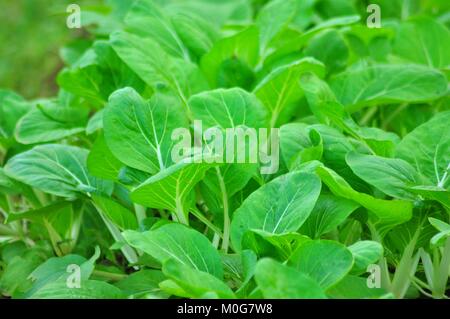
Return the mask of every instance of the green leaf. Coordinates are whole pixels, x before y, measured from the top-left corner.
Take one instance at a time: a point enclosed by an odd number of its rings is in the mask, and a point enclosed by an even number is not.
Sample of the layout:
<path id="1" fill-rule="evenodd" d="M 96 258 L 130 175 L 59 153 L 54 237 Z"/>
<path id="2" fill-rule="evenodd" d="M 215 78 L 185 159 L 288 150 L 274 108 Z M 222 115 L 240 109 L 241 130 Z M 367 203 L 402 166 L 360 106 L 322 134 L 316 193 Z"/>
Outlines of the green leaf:
<path id="1" fill-rule="evenodd" d="M 138 224 L 136 218 L 132 212 L 119 203 L 107 197 L 95 195 L 92 195 L 92 199 L 95 206 L 104 214 L 121 230 L 134 229 L 138 229 Z"/>
<path id="2" fill-rule="evenodd" d="M 218 30 L 210 23 L 202 18 L 195 15 L 195 13 L 189 13 L 186 12 L 182 13 L 178 13 L 172 16 L 172 22 L 179 36 L 185 45 L 196 58 L 200 58 L 210 50 L 219 37 Z"/>
<path id="3" fill-rule="evenodd" d="M 342 197 L 353 201 L 368 209 L 371 214 L 371 219 L 381 228 L 385 231 L 394 226 L 405 222 L 411 219 L 413 206 L 411 202 L 402 200 L 384 200 L 376 198 L 364 193 L 357 192 L 340 176 L 330 169 L 323 167 L 318 167 L 316 171 L 322 180 L 336 196 Z"/>
<path id="4" fill-rule="evenodd" d="M 444 69 L 450 67 L 450 57 L 448 53 L 450 50 L 450 33 L 447 27 L 433 19 L 422 17 L 409 20 L 401 24 L 394 42 L 393 50 L 394 54 L 412 62 L 440 69 Z"/>
<path id="5" fill-rule="evenodd" d="M 0 145 L 4 143 L 9 140 L 8 145 L 13 137 L 16 125 L 20 118 L 28 112 L 32 108 L 32 104 L 27 102 L 19 95 L 11 91 L 5 90 L 0 90 Z"/>
<path id="6" fill-rule="evenodd" d="M 3 295 L 11 296 L 20 298 L 27 290 L 31 288 L 32 284 L 28 277 L 35 268 L 47 258 L 46 254 L 37 247 L 33 249 L 27 248 L 27 250 L 20 254 L 15 256 L 10 259 L 2 272 L 0 279 L 0 290 Z"/>
<path id="7" fill-rule="evenodd" d="M 323 289 L 327 289 L 341 280 L 351 269 L 353 265 L 353 257 L 351 252 L 343 245 L 335 241 L 323 240 L 316 240 L 306 242 L 299 247 L 292 255 L 289 259 L 288 264 L 300 271 L 306 274 L 317 281 Z"/>
<path id="8" fill-rule="evenodd" d="M 300 233 L 304 234 L 312 238 L 318 238 L 324 234 L 331 231 L 336 228 L 348 218 L 348 216 L 358 208 L 358 204 L 350 200 L 330 195 L 323 194 L 319 196 L 316 204 L 310 215 L 300 229 Z"/>
<path id="9" fill-rule="evenodd" d="M 272 0 L 267 3 L 260 11 L 256 19 L 256 23 L 260 31 L 260 35 L 261 55 L 264 56 L 270 42 L 282 29 L 288 25 L 290 21 L 293 17 L 296 12 L 297 6 L 296 2 L 292 0 Z"/>
<path id="10" fill-rule="evenodd" d="M 148 270 L 144 269 L 131 274 L 125 278 L 116 283 L 115 282 L 115 286 L 122 290 L 128 297 L 137 298 L 141 297 L 148 298 L 167 298 L 168 296 L 159 288 L 159 284 L 166 278 L 162 272 L 158 270 Z"/>
<path id="11" fill-rule="evenodd" d="M 105 140 L 103 132 L 99 136 L 92 147 L 90 152 L 87 158 L 87 166 L 89 171 L 93 176 L 105 179 L 111 180 L 115 180 L 118 178 L 119 172 L 123 165 L 114 155 L 108 147 Z"/>
<path id="12" fill-rule="evenodd" d="M 17 141 L 23 144 L 32 144 L 55 141 L 84 131 L 88 113 L 86 109 L 71 107 L 64 107 L 51 103 L 39 104 L 33 109 L 23 116 L 17 124 L 16 131 L 16 137 Z"/>
<path id="13" fill-rule="evenodd" d="M 213 293 L 218 298 L 227 298 L 225 299 L 235 298 L 235 296 L 231 289 L 222 281 L 208 272 L 202 271 L 196 268 L 189 267 L 182 263 L 181 264 L 175 259 L 168 259 L 163 265 L 163 271 L 166 276 L 170 278 L 186 292 L 186 297 L 195 298 L 204 298 L 205 294 Z"/>
<path id="14" fill-rule="evenodd" d="M 18 213 L 13 213 L 9 214 L 6 220 L 7 223 L 22 219 L 26 219 L 42 223 L 43 219 L 52 220 L 57 215 L 62 215 L 64 214 L 69 215 L 73 214 L 72 202 L 58 201 L 50 204 L 41 208 L 35 209 L 29 211 Z"/>
<path id="15" fill-rule="evenodd" d="M 277 68 L 272 71 L 257 84 L 253 92 L 270 112 L 271 116 L 271 127 L 275 127 L 278 122 L 282 114 L 282 120 L 285 118 L 289 119 L 293 112 L 292 104 L 298 103 L 303 96 L 303 92 L 298 84 L 301 75 L 307 72 L 311 72 L 323 77 L 325 70 L 323 64 L 316 60 L 311 58 L 304 58 Z"/>
<path id="16" fill-rule="evenodd" d="M 7 175 L 17 180 L 48 193 L 69 198 L 76 197 L 83 193 L 99 192 L 109 194 L 112 192 L 112 183 L 95 178 L 88 173 L 86 165 L 86 160 L 88 155 L 88 151 L 84 149 L 72 146 L 56 144 L 46 144 L 37 146 L 30 150 L 19 154 L 10 159 L 4 168 Z"/>
<path id="17" fill-rule="evenodd" d="M 103 281 L 89 280 L 81 281 L 80 288 L 68 288 L 67 285 L 66 280 L 59 280 L 47 285 L 41 289 L 30 298 L 35 299 L 119 299 L 123 298 L 123 292 L 116 287 Z"/>
<path id="18" fill-rule="evenodd" d="M 344 68 L 347 64 L 349 56 L 349 50 L 343 36 L 336 30 L 331 29 L 319 34 L 313 38 L 305 49 L 305 54 L 314 58 L 322 62 L 327 68 L 328 73 L 333 73 Z"/>
<path id="19" fill-rule="evenodd" d="M 436 186 L 418 185 L 420 186 L 414 186 L 408 189 L 412 192 L 422 196 L 429 199 L 438 201 L 439 202 L 445 206 L 446 208 L 450 209 L 450 192 L 447 190 L 443 188 Z"/>
<path id="20" fill-rule="evenodd" d="M 163 49 L 172 55 L 189 61 L 190 59 L 189 51 L 180 38 L 172 22 L 159 7 L 154 1 L 140 0 L 135 3 L 127 15 L 125 21 L 127 27 L 127 31 L 143 37 L 150 38 L 158 43 L 161 47 Z"/>
<path id="21" fill-rule="evenodd" d="M 141 1 L 135 3 L 126 17 L 125 22 L 128 31 L 144 37 L 151 38 L 159 43 L 163 49 L 172 55 L 190 61 L 194 56 L 199 56 L 208 51 L 217 37 L 214 27 L 197 15 L 177 12 L 174 12 L 160 8 L 152 1 Z"/>
<path id="22" fill-rule="evenodd" d="M 154 39 L 140 37 L 126 32 L 116 32 L 110 36 L 112 45 L 114 49 L 123 61 L 146 83 L 155 89 L 163 87 L 167 88 L 177 96 L 186 107 L 189 96 L 198 92 L 206 88 L 206 83 L 197 66 L 189 62 L 169 56 Z"/>
<path id="23" fill-rule="evenodd" d="M 249 27 L 240 32 L 237 33 L 232 36 L 221 39 L 214 44 L 211 50 L 202 57 L 200 65 L 202 70 L 211 86 L 212 87 L 217 87 L 219 78 L 219 72 L 223 64 L 231 60 L 236 59 L 240 61 L 245 65 L 251 69 L 255 67 L 258 61 L 259 45 L 259 35 L 257 27 Z"/>
<path id="24" fill-rule="evenodd" d="M 358 275 L 366 272 L 369 265 L 377 263 L 383 255 L 383 246 L 377 242 L 373 241 L 359 241 L 348 247 L 353 255 L 354 259 L 354 264 L 351 273 Z"/>
<path id="25" fill-rule="evenodd" d="M 261 260 L 256 264 L 255 275 L 255 279 L 264 297 L 272 299 L 322 299 L 326 298 L 325 294 L 319 283 L 305 273 L 279 263 L 271 259 L 266 258 Z"/>
<path id="26" fill-rule="evenodd" d="M 102 109 L 94 114 L 89 120 L 86 127 L 86 134 L 89 135 L 93 134 L 94 132 L 103 128 L 103 113 L 104 109 Z"/>
<path id="27" fill-rule="evenodd" d="M 254 95 L 239 88 L 233 88 L 231 89 L 218 89 L 210 91 L 206 91 L 195 95 L 189 99 L 189 104 L 195 119 L 202 121 L 202 125 L 206 127 L 220 127 L 221 129 L 234 128 L 240 125 L 244 125 L 250 128 L 266 127 L 267 117 L 267 113 L 265 109 Z"/>
<path id="28" fill-rule="evenodd" d="M 106 143 L 115 157 L 128 166 L 154 174 L 172 164 L 171 151 L 174 143 L 171 137 L 172 131 L 177 128 L 188 128 L 188 122 L 176 100 L 162 95 L 154 95 L 150 101 L 146 101 L 135 91 L 131 88 L 125 88 L 115 92 L 111 97 L 104 113 L 104 127 Z"/>
<path id="29" fill-rule="evenodd" d="M 177 212 L 177 216 L 182 223 L 187 223 L 187 216 L 184 216 L 187 212 L 191 205 L 191 192 L 195 185 L 203 179 L 205 173 L 213 164 L 196 163 L 191 159 L 187 159 L 173 165 L 150 178 L 135 188 L 131 193 L 131 197 L 134 202 L 153 208 L 167 209 L 173 212 Z"/>
<path id="30" fill-rule="evenodd" d="M 374 105 L 406 102 L 410 103 L 425 102 L 432 101 L 446 94 L 447 90 L 447 78 L 440 72 L 430 68 L 418 65 L 385 65 L 381 64 L 350 69 L 334 77 L 331 81 L 331 86 L 338 99 L 349 111 L 353 112 L 370 105 Z"/>
<path id="31" fill-rule="evenodd" d="M 281 234 L 298 230 L 310 214 L 316 202 L 320 192 L 321 184 L 318 178 L 315 175 L 298 172 L 294 172 L 281 176 L 264 185 L 249 196 L 234 214 L 231 226 L 231 237 L 234 249 L 241 251 L 241 241 L 244 233 L 250 230 L 260 230 L 274 234 Z"/>
<path id="32" fill-rule="evenodd" d="M 106 102 L 110 94 L 116 90 L 123 87 L 130 86 L 134 87 L 139 91 L 144 90 L 144 83 L 118 56 L 114 51 L 110 42 L 102 40 L 94 43 L 91 49 L 88 49 L 84 54 L 71 68 L 63 70 L 58 76 L 58 84 L 67 91 L 84 98 L 96 108 L 102 107 Z"/>
<path id="33" fill-rule="evenodd" d="M 430 241 L 432 245 L 443 245 L 448 237 L 450 237 L 450 226 L 449 224 L 435 218 L 429 217 L 428 220 L 433 227 L 437 229 L 439 233 L 433 236 Z"/>
<path id="34" fill-rule="evenodd" d="M 307 125 L 300 123 L 290 123 L 282 126 L 280 129 L 280 141 L 281 149 L 284 161 L 288 168 L 292 170 L 299 165 L 314 160 L 320 160 L 323 152 L 323 146 L 322 139 L 319 133 Z"/>
<path id="35" fill-rule="evenodd" d="M 375 298 L 383 298 L 390 297 L 385 289 L 379 288 L 369 288 L 367 282 L 368 279 L 363 277 L 359 277 L 352 275 L 347 275 L 338 283 L 334 286 L 327 290 L 327 294 L 332 298 L 337 299 L 352 299 Z"/>
<path id="36" fill-rule="evenodd" d="M 219 253 L 212 245 L 206 237 L 200 233 L 183 225 L 175 223 L 171 223 L 162 226 L 156 229 L 141 233 L 134 231 L 125 231 L 123 234 L 128 243 L 132 246 L 143 251 L 156 259 L 163 265 L 169 258 L 190 268 L 206 272 L 220 279 L 223 277 L 223 270 Z"/>
<path id="37" fill-rule="evenodd" d="M 54 257 L 50 258 L 36 268 L 28 277 L 33 281 L 33 285 L 30 290 L 29 289 L 24 297 L 30 297 L 38 291 L 50 283 L 54 282 L 61 278 L 66 278 L 71 274 L 68 270 L 68 266 L 73 265 L 81 266 L 87 260 L 83 257 L 78 255 L 68 255 L 61 257 Z M 83 276 L 84 278 L 89 277 L 90 274 L 87 274 L 87 276 Z"/>
<path id="38" fill-rule="evenodd" d="M 450 189 L 450 180 L 449 176 L 450 162 L 450 128 L 448 124 L 450 121 L 450 112 L 441 112 L 427 122 L 419 126 L 406 136 L 403 139 L 397 146 L 396 155 L 414 166 L 417 171 L 423 176 L 429 179 L 431 183 L 441 188 Z"/>
<path id="39" fill-rule="evenodd" d="M 354 152 L 349 152 L 346 158 L 347 163 L 355 174 L 359 177 L 388 195 L 397 198 L 408 200 L 415 200 L 417 196 L 409 191 L 409 187 L 416 184 L 419 184 L 419 178 L 414 168 L 408 163 L 400 159 L 385 158 L 377 156 L 361 154 Z"/>

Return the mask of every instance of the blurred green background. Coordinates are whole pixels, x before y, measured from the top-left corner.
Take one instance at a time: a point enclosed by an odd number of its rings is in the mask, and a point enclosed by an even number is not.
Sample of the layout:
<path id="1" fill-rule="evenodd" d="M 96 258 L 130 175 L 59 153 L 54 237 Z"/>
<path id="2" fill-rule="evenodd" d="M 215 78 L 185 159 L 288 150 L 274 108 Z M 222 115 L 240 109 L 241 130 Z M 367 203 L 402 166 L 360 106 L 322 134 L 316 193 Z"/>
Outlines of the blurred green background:
<path id="1" fill-rule="evenodd" d="M 59 56 L 59 51 L 62 46 L 77 37 L 84 36 L 81 30 L 67 28 L 66 21 L 69 14 L 65 12 L 68 5 L 75 2 L 81 6 L 99 3 L 100 0 L 79 1 L 69 0 L 0 0 L 0 88 L 9 88 L 28 98 L 45 97 L 54 95 L 57 90 L 55 76 L 64 64 Z"/>
<path id="2" fill-rule="evenodd" d="M 57 92 L 56 75 L 64 65 L 59 55 L 61 48 L 75 38 L 88 37 L 88 33 L 79 29 L 69 29 L 66 25 L 66 20 L 69 14 L 66 10 L 68 5 L 72 3 L 78 4 L 84 13 L 90 9 L 105 14 L 109 9 L 104 5 L 113 3 L 117 7 L 129 5 L 130 0 L 0 0 L 0 88 L 11 89 L 28 99 L 53 96 Z M 382 17 L 400 16 L 408 13 L 420 12 L 440 16 L 441 22 L 450 25 L 450 0 L 317 0 L 325 8 L 330 7 L 344 9 L 352 2 L 359 4 L 363 14 L 368 3 L 379 3 L 382 7 Z M 250 0 L 258 7 L 268 0 Z M 98 16 L 89 16 L 85 22 L 93 22 L 89 19 L 98 19 Z M 108 19 L 102 21 L 108 25 Z M 171 0 L 175 1 L 186 1 L 184 0 Z M 163 2 L 168 0 L 157 0 Z M 408 10 L 404 10 L 405 6 Z"/>

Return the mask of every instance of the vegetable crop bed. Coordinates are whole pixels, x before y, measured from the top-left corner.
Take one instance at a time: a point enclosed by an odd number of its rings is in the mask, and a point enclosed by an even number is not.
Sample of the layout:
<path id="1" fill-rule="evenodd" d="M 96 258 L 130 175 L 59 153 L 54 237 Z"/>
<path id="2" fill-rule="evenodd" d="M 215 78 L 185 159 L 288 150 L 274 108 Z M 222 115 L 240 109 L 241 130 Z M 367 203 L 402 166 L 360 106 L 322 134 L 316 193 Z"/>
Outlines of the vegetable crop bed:
<path id="1" fill-rule="evenodd" d="M 11 90 L 0 89 L 0 297 L 9 298 L 447 298 L 450 267 L 450 111 L 449 95 L 450 43 L 448 1 L 277 0 L 166 0 L 109 1 L 100 6 L 80 8 L 82 33 L 60 51 L 65 66 L 55 78 L 59 89 L 55 97 L 27 100 Z M 77 11 L 67 18 L 76 24 Z"/>

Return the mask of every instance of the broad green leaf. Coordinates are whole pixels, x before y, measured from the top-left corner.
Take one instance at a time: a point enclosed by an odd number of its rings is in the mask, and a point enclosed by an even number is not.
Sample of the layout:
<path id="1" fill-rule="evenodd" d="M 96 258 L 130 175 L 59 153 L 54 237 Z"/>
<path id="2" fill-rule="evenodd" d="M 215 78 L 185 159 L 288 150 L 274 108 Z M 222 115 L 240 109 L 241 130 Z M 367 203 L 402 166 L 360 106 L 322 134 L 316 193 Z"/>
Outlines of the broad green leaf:
<path id="1" fill-rule="evenodd" d="M 235 298 L 235 296 L 231 289 L 222 281 L 210 273 L 194 268 L 181 264 L 175 259 L 168 259 L 163 265 L 163 270 L 164 274 L 178 285 L 187 293 L 187 297 L 194 298 L 203 298 L 205 294 L 212 293 L 218 298 Z"/>
<path id="2" fill-rule="evenodd" d="M 88 150 L 72 146 L 56 144 L 46 144 L 37 146 L 30 150 L 19 154 L 10 159 L 4 168 L 7 175 L 17 180 L 48 193 L 59 196 L 72 198 L 84 193 L 100 192 L 110 194 L 112 190 L 112 183 L 95 178 L 88 173 L 86 165 L 86 161 L 88 154 Z"/>
<path id="3" fill-rule="evenodd" d="M 352 268 L 354 260 L 351 252 L 343 245 L 335 241 L 323 240 L 315 240 L 306 242 L 299 247 L 292 255 L 289 259 L 288 264 L 301 272 L 306 274 L 317 281 L 323 289 L 327 289 L 341 280 Z"/>
<path id="4" fill-rule="evenodd" d="M 67 91 L 81 97 L 85 98 L 87 102 L 97 108 L 103 107 L 111 93 L 120 88 L 130 86 L 139 91 L 144 90 L 144 83 L 118 56 L 114 51 L 110 42 L 102 40 L 95 42 L 90 50 L 89 48 L 80 59 L 72 66 L 63 70 L 58 76 L 58 84 Z"/>
<path id="5" fill-rule="evenodd" d="M 337 30 L 331 29 L 319 34 L 313 38 L 305 49 L 305 54 L 314 58 L 322 62 L 326 66 L 328 73 L 333 73 L 346 67 L 349 56 L 349 49 L 342 35 Z"/>
<path id="6" fill-rule="evenodd" d="M 107 98 L 107 93 L 103 85 L 103 75 L 100 69 L 95 51 L 93 48 L 88 48 L 82 55 L 70 68 L 65 68 L 57 75 L 57 84 L 66 91 L 89 100 L 89 103 L 97 107 L 102 106 Z"/>
<path id="7" fill-rule="evenodd" d="M 174 56 L 190 61 L 193 57 L 201 55 L 209 50 L 217 36 L 214 27 L 197 15 L 178 12 L 174 13 L 168 10 L 164 10 L 157 5 L 154 1 L 144 0 L 140 0 L 135 3 L 126 17 L 125 21 L 128 31 L 135 34 L 153 39 L 158 42 L 165 51 Z"/>
<path id="8" fill-rule="evenodd" d="M 322 299 L 326 298 L 324 291 L 319 284 L 319 283 L 305 273 L 284 265 L 271 259 L 262 259 L 257 263 L 255 271 L 255 279 L 264 297 L 274 299 Z"/>
<path id="9" fill-rule="evenodd" d="M 51 103 L 38 104 L 37 106 L 22 117 L 17 124 L 16 130 L 15 132 L 17 141 L 23 144 L 33 144 L 54 141 L 79 133 L 84 131 L 87 119 L 88 111 L 87 109 L 71 107 L 64 107 Z"/>
<path id="10" fill-rule="evenodd" d="M 324 164 L 339 173 L 349 175 L 345 173 L 351 172 L 347 165 L 345 160 L 346 154 L 350 151 L 354 150 L 354 146 L 350 142 L 348 138 L 341 132 L 335 128 L 325 125 L 317 124 L 319 125 L 312 125 L 311 128 L 315 129 L 320 135 L 322 139 L 323 143 L 323 152 L 322 159 Z"/>
<path id="11" fill-rule="evenodd" d="M 86 127 L 86 134 L 89 135 L 93 134 L 94 132 L 103 128 L 103 113 L 104 109 L 102 109 L 94 114 L 89 120 Z"/>
<path id="12" fill-rule="evenodd" d="M 219 38 L 219 34 L 215 26 L 211 24 L 207 21 L 195 15 L 195 13 L 179 13 L 172 16 L 172 22 L 179 36 L 185 45 L 196 58 L 200 58 L 210 50 L 214 44 Z"/>
<path id="13" fill-rule="evenodd" d="M 103 77 L 97 65 L 93 64 L 82 67 L 78 67 L 70 69 L 64 69 L 58 74 L 57 81 L 58 85 L 67 91 L 84 98 L 97 107 L 103 106 L 106 102 L 107 97 L 103 89 L 98 85 L 103 82 Z"/>
<path id="14" fill-rule="evenodd" d="M 166 11 L 179 12 L 185 12 L 194 13 L 220 28 L 225 23 L 244 23 L 250 21 L 253 15 L 253 11 L 251 3 L 245 0 L 225 0 L 221 1 L 199 0 L 168 1 L 167 1 L 163 0 L 159 2 L 167 7 Z"/>
<path id="15" fill-rule="evenodd" d="M 367 194 L 355 191 L 343 178 L 330 169 L 323 167 L 318 167 L 316 171 L 322 180 L 335 195 L 341 197 L 354 201 L 367 209 L 371 213 L 372 220 L 381 227 L 389 228 L 407 221 L 411 219 L 413 205 L 411 201 L 397 200 L 386 200 L 375 198 Z"/>
<path id="16" fill-rule="evenodd" d="M 357 131 L 358 134 L 373 151 L 377 155 L 384 157 L 394 157 L 395 149 L 396 145 L 400 142 L 400 138 L 395 134 L 391 132 L 387 132 L 381 129 L 374 127 L 360 127 Z"/>
<path id="17" fill-rule="evenodd" d="M 217 87 L 218 85 L 220 69 L 222 68 L 224 64 L 230 61 L 237 60 L 241 62 L 246 66 L 251 69 L 255 67 L 258 61 L 259 46 L 258 31 L 256 27 L 250 27 L 232 36 L 224 38 L 216 42 L 210 51 L 203 56 L 200 64 L 201 68 L 212 87 Z"/>
<path id="18" fill-rule="evenodd" d="M 176 100 L 162 95 L 154 95 L 150 101 L 146 101 L 135 91 L 131 88 L 125 88 L 114 92 L 104 112 L 104 130 L 106 143 L 115 157 L 128 166 L 153 174 L 172 164 L 171 149 L 174 143 L 171 137 L 172 131 L 178 128 L 188 128 L 188 121 Z"/>
<path id="19" fill-rule="evenodd" d="M 234 128 L 240 125 L 244 125 L 250 128 L 254 128 L 265 127 L 267 122 L 267 113 L 262 105 L 254 95 L 239 88 L 234 88 L 230 89 L 218 89 L 210 91 L 206 91 L 192 96 L 189 100 L 189 104 L 195 119 L 202 121 L 202 125 L 206 127 L 220 127 L 221 129 Z"/>
<path id="20" fill-rule="evenodd" d="M 358 204 L 350 200 L 330 195 L 319 195 L 316 205 L 307 219 L 300 229 L 300 233 L 308 236 L 312 238 L 318 238 L 324 234 L 331 231 L 336 228 L 348 218 L 348 216 L 358 208 Z"/>
<path id="21" fill-rule="evenodd" d="M 100 255 L 100 251 L 97 246 L 94 255 L 88 260 L 80 255 L 68 255 L 61 257 L 53 257 L 48 259 L 34 270 L 29 277 L 32 281 L 33 285 L 30 290 L 28 290 L 24 296 L 26 298 L 33 298 L 34 294 L 39 294 L 39 291 L 48 285 L 52 286 L 56 282 L 61 282 L 65 281 L 67 287 L 67 281 L 73 270 L 68 270 L 70 266 L 79 266 L 79 272 L 80 280 L 87 280 L 94 269 L 94 264 Z"/>
<path id="22" fill-rule="evenodd" d="M 420 184 L 418 175 L 413 167 L 408 163 L 400 159 L 385 158 L 377 156 L 362 154 L 354 152 L 349 152 L 346 158 L 348 164 L 355 174 L 359 177 L 388 195 L 397 198 L 408 200 L 415 200 L 417 196 L 410 192 L 409 189 L 412 185 Z"/>
<path id="23" fill-rule="evenodd" d="M 203 90 L 207 87 L 204 79 L 197 66 L 187 61 L 169 56 L 154 39 L 141 37 L 125 32 L 116 32 L 110 36 L 112 45 L 114 49 L 120 57 L 142 80 L 154 89 L 167 88 L 179 98 L 186 108 L 189 96 Z"/>
<path id="24" fill-rule="evenodd" d="M 204 271 L 222 280 L 223 272 L 220 255 L 205 236 L 198 232 L 183 225 L 175 223 L 171 223 L 160 227 L 156 229 L 141 233 L 134 231 L 125 231 L 123 234 L 128 243 L 132 246 L 143 251 L 156 259 L 163 265 L 169 258 L 173 260 L 195 270 Z"/>
<path id="25" fill-rule="evenodd" d="M 373 241 L 369 241 L 359 241 L 348 247 L 353 255 L 354 259 L 354 264 L 351 273 L 358 275 L 367 271 L 367 267 L 372 264 L 376 264 L 383 255 L 383 246 L 377 242 Z"/>
<path id="26" fill-rule="evenodd" d="M 103 281 L 89 280 L 81 281 L 80 288 L 70 288 L 68 287 L 65 279 L 52 282 L 41 289 L 35 294 L 31 296 L 31 299 L 120 299 L 124 297 L 122 291 L 116 287 Z"/>
<path id="27" fill-rule="evenodd" d="M 359 277 L 352 275 L 347 275 L 338 283 L 334 286 L 327 290 L 327 295 L 332 298 L 337 299 L 349 299 L 378 298 L 393 298 L 393 296 L 390 296 L 387 291 L 381 288 L 369 288 L 367 282 L 368 278 L 363 277 Z"/>
<path id="28" fill-rule="evenodd" d="M 264 185 L 249 196 L 234 214 L 231 226 L 231 237 L 233 246 L 237 251 L 241 250 L 241 241 L 244 233 L 250 230 L 260 230 L 274 234 L 281 234 L 298 230 L 310 214 L 315 204 L 320 192 L 321 184 L 319 180 L 315 175 L 298 172 L 293 172 L 281 176 Z"/>
<path id="29" fill-rule="evenodd" d="M 337 100 L 333 92 L 327 83 L 313 74 L 309 73 L 303 75 L 301 79 L 301 88 L 305 91 L 305 95 L 312 113 L 317 117 L 320 122 L 330 125 L 331 124 L 348 134 L 355 139 L 364 142 L 371 150 L 377 154 L 391 156 L 394 152 L 395 145 L 399 142 L 399 138 L 396 134 L 384 131 L 374 127 L 361 127 L 355 122 L 351 116 Z"/>
<path id="30" fill-rule="evenodd" d="M 87 166 L 89 171 L 93 176 L 105 179 L 111 180 L 115 180 L 118 178 L 119 172 L 123 165 L 114 155 L 108 147 L 105 140 L 103 132 L 101 133 L 93 145 L 89 154 L 87 158 Z"/>
<path id="31" fill-rule="evenodd" d="M 10 144 L 13 137 L 16 125 L 20 118 L 28 112 L 32 107 L 32 103 L 27 102 L 24 98 L 17 94 L 11 91 L 5 90 L 0 90 L 0 146 L 5 143 L 5 147 Z"/>
<path id="32" fill-rule="evenodd" d="M 138 224 L 136 218 L 132 212 L 128 209 L 116 201 L 107 197 L 94 195 L 92 197 L 95 206 L 99 210 L 104 214 L 121 230 L 134 229 L 138 228 Z"/>
<path id="33" fill-rule="evenodd" d="M 114 285 L 123 291 L 128 297 L 137 298 L 141 297 L 148 298 L 165 298 L 169 297 L 159 288 L 159 283 L 166 279 L 166 278 L 162 272 L 158 270 L 150 270 L 144 269 L 133 273 L 116 283 Z"/>
<path id="34" fill-rule="evenodd" d="M 11 178 L 5 173 L 4 168 L 0 167 L 0 193 L 7 194 L 20 194 L 26 198 L 31 203 L 38 206 L 40 205 L 39 201 L 33 191 L 30 187 L 18 181 Z"/>
<path id="35" fill-rule="evenodd" d="M 405 59 L 415 63 L 421 64 L 440 69 L 447 69 L 450 65 L 450 33 L 447 27 L 431 18 L 424 18 L 422 17 L 409 20 L 401 24 L 394 42 L 393 50 L 395 54 Z"/>
<path id="36" fill-rule="evenodd" d="M 147 180 L 151 175 L 145 172 L 126 166 L 125 166 L 120 169 L 120 170 L 118 174 L 118 181 L 123 184 L 131 187 L 132 186 L 137 186 L 141 184 Z"/>
<path id="37" fill-rule="evenodd" d="M 298 84 L 302 74 L 308 72 L 313 72 L 319 76 L 323 76 L 325 71 L 323 64 L 316 60 L 311 58 L 303 58 L 290 64 L 278 67 L 270 73 L 257 84 L 253 92 L 263 104 L 271 112 L 271 127 L 275 127 L 279 119 L 283 112 L 288 112 L 281 117 L 289 119 L 293 112 L 291 104 L 298 103 L 303 96 L 303 92 Z"/>
<path id="38" fill-rule="evenodd" d="M 106 98 L 113 92 L 124 87 L 133 87 L 136 91 L 141 92 L 145 89 L 145 84 L 137 75 L 117 54 L 113 48 L 111 41 L 99 40 L 93 43 L 93 48 L 95 52 L 100 69 L 104 79 L 104 83 L 101 83 L 105 86 L 106 92 Z"/>
<path id="39" fill-rule="evenodd" d="M 281 126 L 280 130 L 280 141 L 283 158 L 285 163 L 290 170 L 294 169 L 299 165 L 312 160 L 320 160 L 323 152 L 323 145 L 321 137 L 318 132 L 304 124 L 300 123 L 292 123 Z"/>
<path id="40" fill-rule="evenodd" d="M 449 176 L 450 162 L 450 127 L 448 124 L 450 121 L 450 112 L 446 111 L 438 114 L 427 122 L 421 125 L 404 137 L 402 141 L 398 144 L 396 152 L 397 156 L 413 165 L 417 171 L 423 176 L 429 179 L 433 185 L 450 190 L 450 180 Z"/>
<path id="41" fill-rule="evenodd" d="M 31 288 L 32 284 L 28 277 L 33 270 L 47 258 L 46 254 L 36 249 L 29 249 L 29 248 L 19 255 L 13 256 L 4 267 L 4 269 L 1 274 L 0 281 L 0 290 L 2 295 L 11 296 L 19 298 L 29 289 Z"/>
<path id="42" fill-rule="evenodd" d="M 352 68 L 332 78 L 331 82 L 331 86 L 339 101 L 351 112 L 358 110 L 366 106 L 373 105 L 396 103 L 409 103 L 426 102 L 434 100 L 444 95 L 447 91 L 447 79 L 442 73 L 434 69 L 419 65 L 387 64 L 381 64 L 365 67 Z"/>
<path id="43" fill-rule="evenodd" d="M 251 231 L 246 233 L 242 240 L 242 244 L 243 248 L 257 252 L 260 256 L 279 256 L 283 259 L 287 259 L 297 247 L 306 241 L 311 239 L 296 232 L 288 232 L 281 234 L 277 234 L 257 229 L 252 229 Z M 264 250 L 271 250 L 269 252 Z M 271 245 L 267 245 L 268 242 Z M 264 243 L 261 242 L 262 239 Z"/>
<path id="44" fill-rule="evenodd" d="M 187 159 L 169 167 L 154 175 L 134 189 L 131 194 L 131 198 L 135 202 L 152 208 L 167 209 L 177 213 L 177 217 L 181 218 L 180 222 L 187 223 L 187 213 L 191 205 L 191 192 L 195 185 L 203 179 L 205 173 L 211 166 L 211 164 L 201 163 L 194 163 L 191 159 Z"/>
<path id="45" fill-rule="evenodd" d="M 429 217 L 431 218 L 428 218 L 429 223 L 436 229 L 440 232 L 432 237 L 430 242 L 434 245 L 442 245 L 449 236 L 450 238 L 450 226 L 449 224 L 435 218 Z"/>
<path id="46" fill-rule="evenodd" d="M 295 14 L 297 8 L 296 1 L 292 0 L 271 0 L 260 10 L 256 19 L 256 23 L 260 31 L 260 35 L 261 55 L 264 56 L 270 42 L 283 28 L 287 26 Z"/>
<path id="47" fill-rule="evenodd" d="M 436 186 L 421 185 L 417 186 L 414 186 L 408 189 L 412 192 L 429 199 L 438 201 L 439 202 L 445 206 L 446 208 L 450 209 L 450 192 L 446 189 Z"/>
<path id="48" fill-rule="evenodd" d="M 7 223 L 22 219 L 26 219 L 31 220 L 35 222 L 42 222 L 43 219 L 52 220 L 54 217 L 54 215 L 61 215 L 65 214 L 68 215 L 73 213 L 72 206 L 72 202 L 58 201 L 50 204 L 41 208 L 30 210 L 25 212 L 17 213 L 13 213 L 9 214 L 6 220 Z"/>
<path id="49" fill-rule="evenodd" d="M 143 37 L 151 38 L 158 43 L 161 47 L 163 49 L 172 55 L 190 61 L 190 55 L 188 49 L 179 36 L 172 22 L 169 18 L 154 1 L 146 0 L 139 0 L 134 3 L 126 17 L 125 22 L 127 31 Z"/>

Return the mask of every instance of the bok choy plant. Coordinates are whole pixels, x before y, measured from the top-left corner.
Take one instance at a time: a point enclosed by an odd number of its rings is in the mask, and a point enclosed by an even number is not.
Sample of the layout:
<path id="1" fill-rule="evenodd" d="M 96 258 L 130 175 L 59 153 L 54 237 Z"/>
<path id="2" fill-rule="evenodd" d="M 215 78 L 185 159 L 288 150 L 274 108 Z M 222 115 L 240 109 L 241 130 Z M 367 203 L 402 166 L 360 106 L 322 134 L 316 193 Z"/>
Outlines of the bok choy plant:
<path id="1" fill-rule="evenodd" d="M 449 84 L 450 56 L 449 8 L 446 1 L 426 1 L 378 0 L 373 13 L 363 0 L 187 0 L 139 0 L 133 1 L 107 0 L 100 6 L 81 8 L 82 31 L 60 51 L 64 66 L 55 77 L 58 89 L 54 97 L 27 100 L 12 90 L 0 89 L 0 296 L 11 298 L 448 298 L 450 263 L 450 116 Z M 372 20 L 380 19 L 378 27 Z"/>

